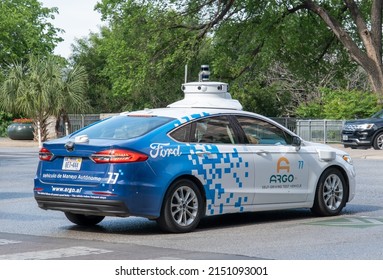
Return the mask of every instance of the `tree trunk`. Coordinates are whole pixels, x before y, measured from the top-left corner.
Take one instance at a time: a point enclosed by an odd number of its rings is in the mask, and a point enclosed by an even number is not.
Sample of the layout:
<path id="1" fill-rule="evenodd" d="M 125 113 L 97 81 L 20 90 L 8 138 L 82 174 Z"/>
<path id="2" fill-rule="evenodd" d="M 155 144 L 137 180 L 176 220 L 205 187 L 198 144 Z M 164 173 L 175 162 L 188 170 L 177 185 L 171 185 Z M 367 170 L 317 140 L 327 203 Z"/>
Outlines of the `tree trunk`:
<path id="1" fill-rule="evenodd" d="M 382 69 L 380 68 L 375 71 L 369 72 L 367 72 L 372 88 L 373 91 L 377 93 L 378 103 L 378 104 L 383 105 L 383 80 Z"/>
<path id="2" fill-rule="evenodd" d="M 45 114 L 41 114 L 35 119 L 34 120 L 34 141 L 38 141 L 38 124 L 40 127 L 41 141 L 44 142 L 48 140 L 48 125 L 49 125 L 48 121 L 49 115 Z"/>
<path id="3" fill-rule="evenodd" d="M 373 0 L 371 8 L 371 22 L 369 26 L 363 18 L 359 9 L 354 0 L 344 0 L 345 6 L 349 11 L 352 18 L 357 28 L 358 33 L 364 48 L 360 47 L 340 24 L 328 11 L 311 0 L 305 0 L 300 7 L 305 8 L 320 16 L 347 50 L 353 60 L 359 64 L 366 72 L 369 78 L 372 90 L 377 94 L 379 104 L 383 104 L 383 78 L 382 55 L 382 11 L 383 5 L 382 0 Z"/>

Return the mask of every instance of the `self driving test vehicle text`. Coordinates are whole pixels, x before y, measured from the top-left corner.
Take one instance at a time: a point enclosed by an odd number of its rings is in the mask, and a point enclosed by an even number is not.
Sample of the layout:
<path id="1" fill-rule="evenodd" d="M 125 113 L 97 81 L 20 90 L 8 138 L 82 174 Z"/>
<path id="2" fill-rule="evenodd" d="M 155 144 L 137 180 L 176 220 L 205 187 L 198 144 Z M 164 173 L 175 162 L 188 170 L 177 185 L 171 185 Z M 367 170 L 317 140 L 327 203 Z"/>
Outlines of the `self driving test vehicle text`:
<path id="1" fill-rule="evenodd" d="M 326 216 L 337 215 L 355 195 L 355 173 L 350 156 L 346 153 L 326 145 L 307 142 L 276 122 L 257 114 L 243 111 L 240 103 L 232 98 L 225 83 L 207 81 L 207 74 L 203 71 L 199 82 L 183 83 L 184 99 L 162 108 L 122 113 L 84 128 L 68 136 L 44 143 L 39 154 L 40 159 L 35 180 L 34 195 L 39 207 L 43 209 L 62 211 L 71 222 L 80 225 L 94 225 L 102 221 L 106 215 L 120 217 L 139 216 L 155 220 L 163 230 L 171 232 L 188 232 L 194 230 L 203 216 L 242 212 L 276 210 L 296 208 L 310 208 L 314 213 Z"/>

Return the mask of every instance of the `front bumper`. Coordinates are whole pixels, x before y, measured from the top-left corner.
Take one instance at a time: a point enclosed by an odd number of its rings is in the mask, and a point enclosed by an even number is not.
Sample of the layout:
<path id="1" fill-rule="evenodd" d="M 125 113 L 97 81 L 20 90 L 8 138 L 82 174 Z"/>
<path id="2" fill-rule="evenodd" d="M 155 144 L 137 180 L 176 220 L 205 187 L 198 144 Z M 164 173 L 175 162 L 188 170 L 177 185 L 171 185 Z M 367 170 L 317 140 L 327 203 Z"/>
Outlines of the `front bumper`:
<path id="1" fill-rule="evenodd" d="M 342 140 L 341 138 L 342 144 L 346 147 L 371 147 L 372 145 L 373 133 L 364 131 L 342 131 Z"/>

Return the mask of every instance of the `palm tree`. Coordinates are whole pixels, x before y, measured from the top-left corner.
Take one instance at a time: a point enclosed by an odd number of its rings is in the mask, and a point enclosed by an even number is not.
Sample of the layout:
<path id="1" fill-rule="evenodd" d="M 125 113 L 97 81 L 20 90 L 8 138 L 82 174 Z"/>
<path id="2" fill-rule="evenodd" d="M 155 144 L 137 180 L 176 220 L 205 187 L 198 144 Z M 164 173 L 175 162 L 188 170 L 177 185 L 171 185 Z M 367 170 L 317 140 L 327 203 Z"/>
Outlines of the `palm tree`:
<path id="1" fill-rule="evenodd" d="M 1 104 L 5 111 L 19 113 L 34 120 L 34 124 L 35 128 L 40 127 L 41 135 L 41 141 L 46 141 L 48 134 L 48 118 L 51 116 L 56 116 L 63 112 L 69 112 L 78 113 L 87 111 L 90 108 L 85 97 L 85 93 L 87 88 L 87 77 L 84 67 L 78 66 L 65 72 L 61 62 L 55 57 L 51 56 L 44 59 L 36 56 L 30 56 L 27 63 L 14 63 L 10 68 L 0 89 L 0 98 L 3 100 Z M 35 132 L 35 140 L 38 136 Z"/>
<path id="2" fill-rule="evenodd" d="M 82 113 L 88 111 L 91 107 L 86 99 L 86 93 L 88 86 L 88 79 L 86 71 L 84 67 L 78 65 L 73 68 L 67 70 L 63 75 L 62 94 L 58 96 L 57 103 L 57 109 L 55 113 L 57 118 L 56 127 L 56 132 L 61 116 L 63 119 L 63 123 L 68 122 L 66 123 L 70 124 L 68 113 Z"/>

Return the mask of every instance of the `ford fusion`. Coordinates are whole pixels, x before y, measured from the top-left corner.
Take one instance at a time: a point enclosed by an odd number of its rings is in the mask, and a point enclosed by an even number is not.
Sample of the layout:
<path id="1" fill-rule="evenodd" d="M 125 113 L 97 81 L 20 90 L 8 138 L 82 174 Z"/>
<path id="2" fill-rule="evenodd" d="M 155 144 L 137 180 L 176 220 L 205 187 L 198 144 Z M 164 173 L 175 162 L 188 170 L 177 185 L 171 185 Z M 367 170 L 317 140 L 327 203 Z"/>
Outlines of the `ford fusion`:
<path id="1" fill-rule="evenodd" d="M 184 99 L 174 103 L 165 108 L 128 112 L 98 122 L 63 138 L 45 142 L 39 153 L 40 159 L 34 183 L 34 196 L 41 209 L 63 211 L 70 222 L 88 227 L 97 224 L 107 216 L 127 217 L 137 216 L 155 220 L 163 231 L 179 233 L 193 231 L 204 216 L 241 212 L 276 210 L 296 208 L 310 208 L 316 215 L 327 216 L 338 215 L 355 194 L 355 173 L 350 156 L 344 152 L 325 145 L 307 142 L 276 122 L 257 114 L 243 111 L 240 103 L 232 98 L 227 91 L 227 84 L 218 82 L 202 81 L 186 83 L 182 86 L 185 95 Z"/>

